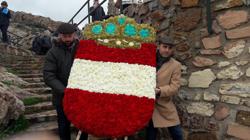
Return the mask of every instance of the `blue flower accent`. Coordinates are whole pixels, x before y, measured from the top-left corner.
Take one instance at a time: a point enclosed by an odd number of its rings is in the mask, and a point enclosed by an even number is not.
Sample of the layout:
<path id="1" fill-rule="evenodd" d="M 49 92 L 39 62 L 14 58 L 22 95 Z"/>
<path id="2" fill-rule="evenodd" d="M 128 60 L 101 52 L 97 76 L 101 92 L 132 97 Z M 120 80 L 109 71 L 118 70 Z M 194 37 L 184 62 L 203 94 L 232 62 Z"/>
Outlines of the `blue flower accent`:
<path id="1" fill-rule="evenodd" d="M 124 18 L 119 18 L 118 21 L 119 24 L 122 25 L 125 23 L 126 19 Z"/>
<path id="2" fill-rule="evenodd" d="M 98 25 L 93 26 L 92 28 L 92 32 L 95 34 L 100 34 L 101 33 L 103 28 L 102 27 L 102 26 L 98 24 Z"/>
<path id="3" fill-rule="evenodd" d="M 112 23 L 108 23 L 106 27 L 106 32 L 111 35 L 114 35 L 114 33 L 115 35 L 116 25 Z"/>
<path id="4" fill-rule="evenodd" d="M 136 34 L 136 27 L 135 29 L 134 25 L 128 24 L 125 26 L 124 34 L 125 32 L 125 35 L 130 36 L 135 36 Z"/>
<path id="5" fill-rule="evenodd" d="M 142 31 L 141 29 L 139 33 L 142 38 L 146 38 L 149 37 L 149 30 L 147 29 L 142 29 Z"/>

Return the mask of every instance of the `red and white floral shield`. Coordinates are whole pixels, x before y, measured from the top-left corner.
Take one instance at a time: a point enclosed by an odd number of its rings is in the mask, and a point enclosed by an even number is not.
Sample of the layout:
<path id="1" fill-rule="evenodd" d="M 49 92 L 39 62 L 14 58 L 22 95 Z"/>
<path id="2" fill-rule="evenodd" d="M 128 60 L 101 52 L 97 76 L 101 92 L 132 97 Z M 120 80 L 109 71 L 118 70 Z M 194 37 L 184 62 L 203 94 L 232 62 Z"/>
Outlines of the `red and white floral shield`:
<path id="1" fill-rule="evenodd" d="M 93 40 L 81 40 L 77 50 L 65 93 L 63 104 L 65 113 L 68 119 L 80 130 L 96 136 L 105 137 L 118 137 L 131 135 L 143 128 L 151 118 L 154 107 L 155 95 L 154 90 L 155 86 L 156 72 L 155 68 L 156 62 L 155 58 L 156 50 L 156 45 L 149 43 L 141 43 L 140 48 L 118 48 L 102 45 Z"/>

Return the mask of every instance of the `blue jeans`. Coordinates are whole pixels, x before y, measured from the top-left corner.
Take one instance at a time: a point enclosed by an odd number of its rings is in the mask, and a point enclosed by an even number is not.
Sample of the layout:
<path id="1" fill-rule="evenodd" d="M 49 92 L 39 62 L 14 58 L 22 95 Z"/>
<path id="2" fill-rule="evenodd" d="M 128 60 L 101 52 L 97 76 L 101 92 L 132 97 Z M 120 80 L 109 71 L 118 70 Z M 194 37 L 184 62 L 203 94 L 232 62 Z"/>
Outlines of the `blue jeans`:
<path id="1" fill-rule="evenodd" d="M 175 125 L 177 126 L 168 127 L 169 132 L 173 140 L 183 140 L 183 138 L 182 129 L 180 125 Z M 153 125 L 152 119 L 149 123 L 148 127 L 146 129 L 146 140 L 156 140 L 158 131 L 157 132 L 157 127 L 156 129 Z"/>
<path id="2" fill-rule="evenodd" d="M 71 124 L 69 120 L 67 118 L 64 113 L 63 108 L 63 107 L 59 105 L 57 106 L 56 107 L 58 122 L 58 128 L 60 139 L 61 140 L 69 140 L 71 139 L 70 134 L 70 124 Z M 88 138 L 88 134 L 83 132 L 82 133 L 80 137 L 80 140 L 87 140 Z"/>

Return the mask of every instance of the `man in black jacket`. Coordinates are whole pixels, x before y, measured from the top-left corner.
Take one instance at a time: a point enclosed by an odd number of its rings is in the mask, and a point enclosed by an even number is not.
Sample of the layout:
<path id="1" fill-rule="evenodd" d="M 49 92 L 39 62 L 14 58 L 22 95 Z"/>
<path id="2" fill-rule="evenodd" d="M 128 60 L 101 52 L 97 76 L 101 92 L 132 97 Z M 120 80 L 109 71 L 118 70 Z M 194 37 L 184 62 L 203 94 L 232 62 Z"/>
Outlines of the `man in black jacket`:
<path id="1" fill-rule="evenodd" d="M 90 12 L 94 11 L 93 10 L 95 11 L 91 14 L 92 18 L 92 22 L 97 21 L 103 21 L 101 20 L 106 19 L 106 16 L 104 10 L 102 6 L 99 6 L 99 0 L 94 0 L 94 3 L 92 7 L 90 7 Z"/>
<path id="2" fill-rule="evenodd" d="M 58 123 L 60 139 L 63 140 L 70 140 L 70 123 L 66 117 L 63 110 L 63 106 L 62 103 L 64 95 L 64 89 L 65 89 L 67 85 L 70 72 L 73 62 L 78 43 L 77 39 L 75 39 L 75 27 L 72 25 L 67 23 L 63 23 L 58 27 L 57 32 L 59 33 L 58 38 L 58 40 L 53 42 L 52 48 L 49 50 L 45 58 L 44 71 L 43 69 L 44 80 L 47 85 L 52 88 L 53 96 L 52 100 L 53 104 L 56 108 L 58 117 Z M 84 133 L 83 132 L 79 140 L 87 140 L 88 136 L 88 134 Z"/>
<path id="3" fill-rule="evenodd" d="M 0 15 L 0 29 L 2 33 L 2 40 L 4 43 L 8 43 L 8 37 L 7 32 L 9 24 L 9 19 L 10 21 L 11 15 L 9 10 L 8 7 L 7 9 L 8 5 L 6 1 L 2 1 L 4 2 L 1 2 Z"/>

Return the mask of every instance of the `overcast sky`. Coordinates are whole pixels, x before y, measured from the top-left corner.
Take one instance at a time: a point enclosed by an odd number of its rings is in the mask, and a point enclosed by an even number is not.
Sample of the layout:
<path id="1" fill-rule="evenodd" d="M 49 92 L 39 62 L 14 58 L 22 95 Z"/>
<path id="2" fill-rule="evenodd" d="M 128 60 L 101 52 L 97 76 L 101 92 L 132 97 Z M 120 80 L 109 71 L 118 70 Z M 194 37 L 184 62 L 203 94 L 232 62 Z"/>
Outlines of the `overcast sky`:
<path id="1" fill-rule="evenodd" d="M 47 17 L 49 17 L 54 20 L 58 21 L 62 21 L 66 22 L 70 20 L 70 19 L 77 11 L 86 1 L 87 0 L 70 0 L 72 1 L 66 0 L 5 0 L 7 1 L 9 6 L 8 8 L 14 11 L 22 11 L 34 14 L 35 15 L 39 15 Z M 80 18 L 84 18 L 87 14 L 87 9 L 86 6 L 77 18 L 79 22 L 80 20 Z M 108 0 L 107 0 L 103 6 L 106 14 L 107 12 L 107 10 Z M 91 6 L 93 1 L 91 0 Z M 100 2 L 103 0 L 99 0 Z"/>

